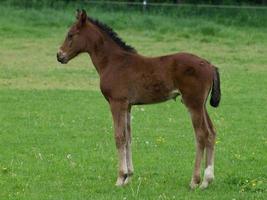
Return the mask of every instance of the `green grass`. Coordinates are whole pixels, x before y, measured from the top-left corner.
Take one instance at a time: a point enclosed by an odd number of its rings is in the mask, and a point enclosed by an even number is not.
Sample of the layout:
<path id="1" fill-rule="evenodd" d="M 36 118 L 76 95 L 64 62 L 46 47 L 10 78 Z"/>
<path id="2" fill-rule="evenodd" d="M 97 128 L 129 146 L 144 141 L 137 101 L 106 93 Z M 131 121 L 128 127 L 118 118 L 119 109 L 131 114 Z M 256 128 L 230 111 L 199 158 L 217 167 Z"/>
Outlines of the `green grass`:
<path id="1" fill-rule="evenodd" d="M 179 102 L 170 101 L 163 104 L 133 107 L 133 158 L 135 169 L 134 179 L 129 186 L 122 188 L 115 187 L 117 160 L 109 106 L 100 93 L 98 86 L 98 76 L 88 56 L 83 54 L 65 66 L 57 63 L 55 55 L 68 27 L 74 18 L 73 10 L 70 6 L 63 9 L 44 8 L 40 9 L 11 7 L 2 5 L 0 9 L 0 122 L 0 199 L 57 199 L 196 199 L 265 199 L 267 191 L 267 157 L 266 153 L 267 145 L 267 111 L 265 107 L 267 99 L 267 47 L 266 26 L 251 26 L 250 22 L 240 25 L 238 17 L 229 19 L 226 14 L 224 19 L 189 16 L 174 16 L 152 13 L 142 14 L 132 11 L 127 14 L 121 10 L 106 12 L 102 9 L 86 6 L 88 13 L 100 19 L 115 28 L 123 39 L 135 47 L 141 54 L 153 56 L 185 51 L 197 54 L 209 60 L 220 68 L 222 83 L 222 101 L 219 109 L 208 108 L 218 132 L 216 151 L 215 182 L 206 190 L 189 191 L 188 186 L 192 172 L 194 157 L 194 135 L 186 108 Z M 245 15 L 250 16 L 249 10 Z"/>

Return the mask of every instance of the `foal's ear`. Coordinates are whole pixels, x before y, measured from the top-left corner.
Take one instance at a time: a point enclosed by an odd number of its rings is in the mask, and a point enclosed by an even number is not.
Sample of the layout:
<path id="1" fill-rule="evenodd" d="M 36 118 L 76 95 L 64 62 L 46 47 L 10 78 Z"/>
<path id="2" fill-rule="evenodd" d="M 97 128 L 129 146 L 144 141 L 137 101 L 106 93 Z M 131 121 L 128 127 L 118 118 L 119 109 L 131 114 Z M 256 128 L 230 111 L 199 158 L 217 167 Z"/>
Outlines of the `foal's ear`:
<path id="1" fill-rule="evenodd" d="M 85 24 L 85 23 L 87 19 L 87 15 L 85 10 L 83 8 L 81 12 L 79 9 L 77 9 L 76 18 L 78 20 L 78 24 L 80 27 Z"/>
<path id="2" fill-rule="evenodd" d="M 80 9 L 76 9 L 76 19 L 78 20 L 80 15 L 80 11 L 81 13 Z"/>

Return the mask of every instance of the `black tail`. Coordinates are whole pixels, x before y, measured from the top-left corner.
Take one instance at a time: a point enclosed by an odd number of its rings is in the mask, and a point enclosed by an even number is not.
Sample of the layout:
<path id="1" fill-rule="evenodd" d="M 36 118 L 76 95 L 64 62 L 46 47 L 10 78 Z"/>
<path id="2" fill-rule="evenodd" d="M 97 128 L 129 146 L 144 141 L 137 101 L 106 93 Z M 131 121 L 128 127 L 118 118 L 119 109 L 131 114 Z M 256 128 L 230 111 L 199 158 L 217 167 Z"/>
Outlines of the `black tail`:
<path id="1" fill-rule="evenodd" d="M 213 83 L 211 92 L 210 105 L 214 107 L 218 107 L 220 102 L 221 97 L 220 82 L 220 77 L 219 72 L 217 67 L 213 68 L 215 69 L 214 72 Z"/>

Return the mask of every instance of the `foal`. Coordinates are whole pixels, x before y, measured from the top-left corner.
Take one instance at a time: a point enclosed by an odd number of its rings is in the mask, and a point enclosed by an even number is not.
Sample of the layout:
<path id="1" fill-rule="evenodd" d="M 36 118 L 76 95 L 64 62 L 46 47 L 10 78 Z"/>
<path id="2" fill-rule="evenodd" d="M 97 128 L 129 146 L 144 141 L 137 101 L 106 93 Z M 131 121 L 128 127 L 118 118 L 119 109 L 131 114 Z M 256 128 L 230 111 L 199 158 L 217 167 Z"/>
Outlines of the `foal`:
<path id="1" fill-rule="evenodd" d="M 211 90 L 211 95 L 210 104 L 214 107 L 218 107 L 220 100 L 220 83 L 219 74 L 216 68 L 206 60 L 191 54 L 185 53 L 180 53 L 158 57 L 145 57 L 137 53 L 135 49 L 125 44 L 111 28 L 102 23 L 87 16 L 84 10 L 77 12 L 77 20 L 70 28 L 64 42 L 57 53 L 57 57 L 58 61 L 65 64 L 80 53 L 85 52 L 89 54 L 96 69 L 100 77 L 100 84 L 101 92 L 109 103 L 113 118 L 115 133 L 115 139 L 118 152 L 119 163 L 118 176 L 116 186 L 126 185 L 133 174 L 133 168 L 131 150 L 131 105 L 159 103 L 170 99 L 174 99 L 181 94 L 182 101 L 190 112 L 195 133 L 196 141 L 196 155 L 194 169 L 190 185 L 191 188 L 196 188 L 200 182 L 201 162 L 205 148 L 206 150 L 206 163 L 205 167 L 204 178 L 200 186 L 205 189 L 214 177 L 214 155 L 215 131 L 205 106 L 208 95 Z"/>

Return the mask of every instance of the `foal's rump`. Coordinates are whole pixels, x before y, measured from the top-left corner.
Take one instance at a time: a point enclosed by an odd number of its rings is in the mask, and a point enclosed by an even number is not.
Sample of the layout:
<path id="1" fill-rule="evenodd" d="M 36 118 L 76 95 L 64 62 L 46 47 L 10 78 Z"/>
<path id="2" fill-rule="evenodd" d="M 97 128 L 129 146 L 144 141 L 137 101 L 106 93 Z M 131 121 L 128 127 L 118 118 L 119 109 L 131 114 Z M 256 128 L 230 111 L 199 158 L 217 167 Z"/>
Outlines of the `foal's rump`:
<path id="1" fill-rule="evenodd" d="M 205 102 L 210 91 L 211 91 L 211 97 L 210 102 L 211 106 L 216 107 L 219 105 L 221 95 L 220 86 L 220 77 L 219 72 L 217 67 L 216 67 L 206 60 L 202 58 L 192 54 L 188 53 L 178 53 L 173 55 L 168 58 L 173 61 L 171 61 L 173 76 L 174 85 L 181 91 L 183 98 L 187 98 L 191 101 L 201 101 Z"/>

